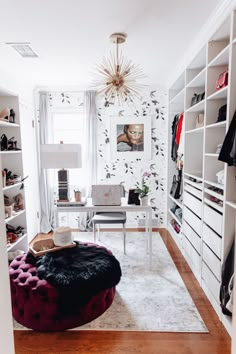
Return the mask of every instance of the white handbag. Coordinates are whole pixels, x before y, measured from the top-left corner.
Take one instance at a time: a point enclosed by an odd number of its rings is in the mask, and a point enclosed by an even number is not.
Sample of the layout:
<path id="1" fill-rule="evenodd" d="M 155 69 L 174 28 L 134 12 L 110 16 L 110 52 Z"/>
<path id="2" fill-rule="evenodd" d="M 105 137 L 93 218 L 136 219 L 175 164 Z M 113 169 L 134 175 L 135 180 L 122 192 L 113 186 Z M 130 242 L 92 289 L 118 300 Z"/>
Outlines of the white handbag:
<path id="1" fill-rule="evenodd" d="M 199 113 L 196 118 L 195 123 L 195 127 L 198 128 L 203 127 L 204 125 L 204 115 L 203 113 Z"/>

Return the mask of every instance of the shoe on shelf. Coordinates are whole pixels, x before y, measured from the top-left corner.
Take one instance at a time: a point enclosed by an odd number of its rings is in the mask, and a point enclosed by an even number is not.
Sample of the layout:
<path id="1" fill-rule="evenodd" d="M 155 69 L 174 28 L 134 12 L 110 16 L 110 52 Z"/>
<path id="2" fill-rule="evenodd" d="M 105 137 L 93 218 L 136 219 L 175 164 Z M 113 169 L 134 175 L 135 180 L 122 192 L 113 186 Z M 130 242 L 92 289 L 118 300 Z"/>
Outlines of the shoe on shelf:
<path id="1" fill-rule="evenodd" d="M 10 113 L 10 109 L 7 107 L 5 107 L 0 113 L 0 120 L 3 121 L 7 122 L 9 121 Z"/>
<path id="2" fill-rule="evenodd" d="M 9 122 L 11 123 L 15 123 L 15 113 L 14 109 L 10 109 Z"/>

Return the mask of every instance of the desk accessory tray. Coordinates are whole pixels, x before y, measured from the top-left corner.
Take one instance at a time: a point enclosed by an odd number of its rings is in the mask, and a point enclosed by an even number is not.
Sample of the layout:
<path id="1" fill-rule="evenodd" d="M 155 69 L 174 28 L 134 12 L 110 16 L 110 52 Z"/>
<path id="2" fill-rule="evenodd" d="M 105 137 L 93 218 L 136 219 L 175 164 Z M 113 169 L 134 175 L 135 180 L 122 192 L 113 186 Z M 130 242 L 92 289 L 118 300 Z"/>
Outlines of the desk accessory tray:
<path id="1" fill-rule="evenodd" d="M 64 246 L 56 246 L 52 238 L 48 238 L 42 240 L 36 241 L 29 247 L 29 251 L 36 257 L 43 255 L 47 253 L 53 252 L 69 248 L 73 248 L 77 245 L 74 241 L 72 244 Z"/>

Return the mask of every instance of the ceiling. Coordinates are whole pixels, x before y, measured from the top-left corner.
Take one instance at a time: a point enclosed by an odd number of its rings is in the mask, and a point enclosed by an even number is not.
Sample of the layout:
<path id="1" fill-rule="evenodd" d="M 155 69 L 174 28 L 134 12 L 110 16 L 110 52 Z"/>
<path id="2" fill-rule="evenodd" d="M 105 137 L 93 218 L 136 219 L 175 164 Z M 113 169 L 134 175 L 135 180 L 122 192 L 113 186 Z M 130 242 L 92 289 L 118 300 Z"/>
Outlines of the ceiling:
<path id="1" fill-rule="evenodd" d="M 92 73 L 96 64 L 100 63 L 104 55 L 108 56 L 114 46 L 109 39 L 110 34 L 114 32 L 125 32 L 128 36 L 126 43 L 122 44 L 122 52 L 136 64 L 140 64 L 147 78 L 146 83 L 165 85 L 168 79 L 200 30 L 210 16 L 222 2 L 222 0 L 133 0 L 69 0 L 65 1 L 57 0 L 14 0 L 8 1 L 0 0 L 1 5 L 0 38 L 0 69 L 21 80 L 31 83 L 35 86 L 89 86 L 93 79 Z M 39 58 L 23 58 L 9 46 L 5 42 L 30 42 L 33 50 L 38 54 Z"/>

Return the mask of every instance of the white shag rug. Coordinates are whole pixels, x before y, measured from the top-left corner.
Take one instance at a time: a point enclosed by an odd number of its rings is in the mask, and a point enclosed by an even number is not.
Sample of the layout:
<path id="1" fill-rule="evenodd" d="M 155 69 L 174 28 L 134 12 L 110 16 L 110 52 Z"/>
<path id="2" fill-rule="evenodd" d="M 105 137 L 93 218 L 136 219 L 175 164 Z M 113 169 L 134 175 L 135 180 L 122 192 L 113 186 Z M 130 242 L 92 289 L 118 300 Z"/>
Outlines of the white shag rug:
<path id="1" fill-rule="evenodd" d="M 113 255 L 119 260 L 122 271 L 122 275 L 120 283 L 116 286 L 116 294 L 113 302 L 109 309 L 97 319 L 83 326 L 73 329 L 76 330 L 103 330 L 136 331 L 173 332 L 208 332 L 207 328 L 204 323 L 171 258 L 169 253 L 160 236 L 159 233 L 153 233 L 153 259 L 152 266 L 150 269 L 149 257 L 146 253 L 146 246 L 145 233 L 139 232 L 127 232 L 126 245 L 127 254 L 123 255 L 123 234 L 116 232 L 100 232 L 101 239 L 100 243 L 112 251 Z M 93 242 L 93 233 L 89 232 L 74 233 L 74 239 L 76 240 Z M 14 321 L 14 329 L 27 329 Z"/>

